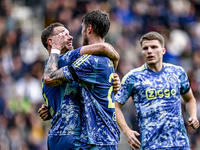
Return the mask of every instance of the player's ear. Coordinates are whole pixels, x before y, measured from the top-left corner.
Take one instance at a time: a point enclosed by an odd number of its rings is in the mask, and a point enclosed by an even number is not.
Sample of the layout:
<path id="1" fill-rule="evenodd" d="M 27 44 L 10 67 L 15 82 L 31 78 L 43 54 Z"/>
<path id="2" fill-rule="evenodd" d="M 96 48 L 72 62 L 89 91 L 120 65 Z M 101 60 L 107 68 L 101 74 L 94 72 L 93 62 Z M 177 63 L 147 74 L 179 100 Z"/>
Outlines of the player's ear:
<path id="1" fill-rule="evenodd" d="M 51 46 L 52 44 L 52 38 L 48 38 L 47 41 L 48 45 Z"/>
<path id="2" fill-rule="evenodd" d="M 163 50 L 163 56 L 166 52 L 166 49 L 164 47 Z"/>
<path id="3" fill-rule="evenodd" d="M 92 31 L 92 25 L 89 24 L 87 28 L 87 32 L 90 34 Z"/>

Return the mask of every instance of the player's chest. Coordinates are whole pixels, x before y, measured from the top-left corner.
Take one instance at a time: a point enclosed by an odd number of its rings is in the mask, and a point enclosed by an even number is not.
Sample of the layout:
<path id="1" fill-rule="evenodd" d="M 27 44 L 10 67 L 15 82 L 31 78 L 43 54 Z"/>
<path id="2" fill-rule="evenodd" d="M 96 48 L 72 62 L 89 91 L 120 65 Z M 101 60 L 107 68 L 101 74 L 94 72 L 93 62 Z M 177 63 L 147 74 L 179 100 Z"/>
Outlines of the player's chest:
<path id="1" fill-rule="evenodd" d="M 134 81 L 134 88 L 135 93 L 143 95 L 146 95 L 146 98 L 149 99 L 159 98 L 168 97 L 178 94 L 180 90 L 181 84 L 181 82 L 178 75 L 172 74 L 162 73 L 160 74 L 143 74 L 136 76 L 135 80 Z"/>

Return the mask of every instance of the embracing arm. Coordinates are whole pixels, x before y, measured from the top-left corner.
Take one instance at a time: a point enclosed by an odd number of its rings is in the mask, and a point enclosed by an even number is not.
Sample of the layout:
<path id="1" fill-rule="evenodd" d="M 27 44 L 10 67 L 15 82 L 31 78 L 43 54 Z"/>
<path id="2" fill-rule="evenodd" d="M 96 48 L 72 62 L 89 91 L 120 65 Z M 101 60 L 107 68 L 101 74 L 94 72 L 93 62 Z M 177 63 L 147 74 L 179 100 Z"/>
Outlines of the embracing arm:
<path id="1" fill-rule="evenodd" d="M 196 100 L 191 89 L 187 92 L 188 93 L 182 95 L 183 100 L 184 99 L 186 107 L 186 110 L 189 116 L 188 122 L 190 123 L 187 125 L 194 127 L 192 128 L 197 129 L 199 126 L 199 122 L 197 118 L 197 111 L 196 104 Z"/>
<path id="2" fill-rule="evenodd" d="M 114 48 L 113 46 L 112 46 L 108 43 L 94 43 L 96 44 L 86 45 L 88 46 L 83 46 L 80 51 L 80 55 L 89 54 L 100 55 L 104 55 L 108 57 L 113 60 L 114 65 L 115 69 L 116 70 L 120 57 L 118 53 Z"/>
<path id="3" fill-rule="evenodd" d="M 44 84 L 48 86 L 56 86 L 64 84 L 68 82 L 68 81 L 63 72 L 63 70 L 62 68 L 58 69 L 58 63 L 59 55 L 60 54 L 51 52 L 49 59 L 47 63 L 44 74 Z M 112 59 L 113 58 L 115 70 L 116 68 L 118 63 L 119 57 L 119 55 L 116 51 L 110 44 L 106 43 L 98 43 L 90 45 L 84 46 L 83 46 L 80 51 L 80 55 L 89 54 L 105 55 Z M 52 49 L 58 49 L 58 50 L 62 49 L 63 46 L 65 46 L 66 40 L 65 36 L 63 34 L 59 34 L 52 37 Z"/>
<path id="4" fill-rule="evenodd" d="M 44 75 L 44 84 L 48 86 L 56 86 L 61 85 L 67 82 L 67 80 L 65 76 L 62 68 L 58 69 L 58 62 L 60 51 L 66 44 L 66 40 L 67 40 L 64 34 L 62 33 L 59 34 L 52 37 L 52 47 L 49 59 L 45 68 Z"/>
<path id="5" fill-rule="evenodd" d="M 58 62 L 59 54 L 53 53 L 51 53 L 44 72 L 44 84 L 48 86 L 54 86 L 63 85 L 61 84 L 67 83 L 68 80 L 66 78 L 63 72 L 63 69 L 62 68 L 58 69 Z"/>

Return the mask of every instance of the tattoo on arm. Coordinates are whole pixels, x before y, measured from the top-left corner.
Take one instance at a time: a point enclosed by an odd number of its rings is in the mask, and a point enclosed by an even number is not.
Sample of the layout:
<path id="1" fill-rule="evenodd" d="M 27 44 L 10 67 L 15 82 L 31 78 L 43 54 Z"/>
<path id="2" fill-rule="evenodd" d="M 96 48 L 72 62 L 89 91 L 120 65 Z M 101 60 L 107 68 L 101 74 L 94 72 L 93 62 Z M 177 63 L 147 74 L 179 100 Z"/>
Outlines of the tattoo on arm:
<path id="1" fill-rule="evenodd" d="M 63 72 L 62 68 L 58 70 L 53 72 L 50 76 L 50 79 L 55 80 L 56 84 L 59 85 L 66 83 L 67 83 L 66 80 L 67 80 Z"/>
<path id="2" fill-rule="evenodd" d="M 47 63 L 47 65 L 45 69 L 44 75 L 48 77 L 48 82 L 53 86 L 61 85 L 67 83 L 67 80 L 63 72 L 63 69 L 62 68 L 58 69 L 58 61 L 59 55 L 57 54 L 51 53 L 51 54 Z"/>
<path id="3" fill-rule="evenodd" d="M 51 53 L 51 54 L 47 63 L 47 65 L 45 69 L 45 74 L 50 74 L 56 70 L 58 70 L 58 61 L 59 55 L 54 53 Z"/>

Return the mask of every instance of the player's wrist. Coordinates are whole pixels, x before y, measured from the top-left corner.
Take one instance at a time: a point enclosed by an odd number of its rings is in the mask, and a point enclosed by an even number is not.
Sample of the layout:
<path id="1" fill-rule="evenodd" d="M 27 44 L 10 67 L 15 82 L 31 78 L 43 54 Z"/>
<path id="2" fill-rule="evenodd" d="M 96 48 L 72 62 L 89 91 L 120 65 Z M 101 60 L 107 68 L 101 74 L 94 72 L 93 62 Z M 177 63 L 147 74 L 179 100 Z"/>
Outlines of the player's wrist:
<path id="1" fill-rule="evenodd" d="M 53 48 L 51 49 L 51 53 L 55 53 L 60 55 L 61 50 Z"/>

